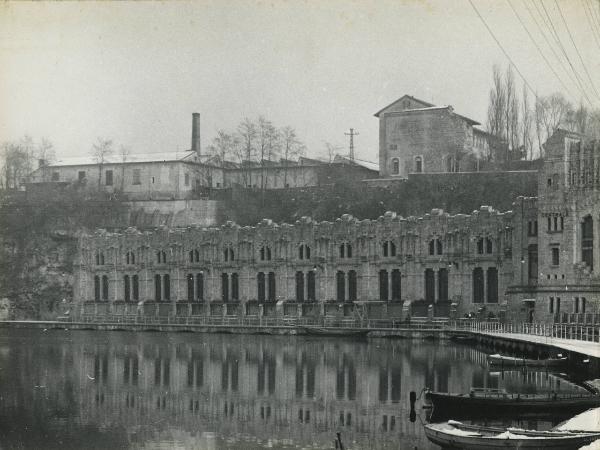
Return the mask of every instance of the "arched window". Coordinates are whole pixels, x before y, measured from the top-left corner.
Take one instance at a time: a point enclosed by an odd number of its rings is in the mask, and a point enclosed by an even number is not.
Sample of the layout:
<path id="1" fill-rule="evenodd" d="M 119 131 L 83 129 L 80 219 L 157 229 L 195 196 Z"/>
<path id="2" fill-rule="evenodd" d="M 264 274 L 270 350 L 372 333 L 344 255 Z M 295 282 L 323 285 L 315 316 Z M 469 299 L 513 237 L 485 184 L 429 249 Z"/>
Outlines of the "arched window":
<path id="1" fill-rule="evenodd" d="M 189 262 L 192 263 L 194 262 L 194 252 L 195 251 L 191 250 L 189 252 Z"/>
<path id="2" fill-rule="evenodd" d="M 268 275 L 268 299 L 271 303 L 272 302 L 276 301 L 276 282 L 275 273 L 273 272 L 269 272 Z"/>
<path id="3" fill-rule="evenodd" d="M 195 249 L 194 252 L 194 258 L 195 262 L 199 262 L 200 258 L 200 253 L 198 249 Z"/>
<path id="4" fill-rule="evenodd" d="M 166 252 L 164 251 L 157 251 L 156 255 L 157 257 L 157 262 L 160 263 L 166 263 Z"/>
<path id="5" fill-rule="evenodd" d="M 186 278 L 187 278 L 187 298 L 189 302 L 193 301 L 194 299 L 194 278 L 193 274 L 188 274 Z"/>
<path id="6" fill-rule="evenodd" d="M 196 297 L 199 301 L 203 301 L 204 299 L 204 284 L 203 273 L 200 273 L 196 274 Z"/>
<path id="7" fill-rule="evenodd" d="M 352 245 L 348 243 L 341 243 L 339 247 L 339 254 L 340 258 L 352 258 Z"/>
<path id="8" fill-rule="evenodd" d="M 445 267 L 438 270 L 438 296 L 440 302 L 446 302 L 449 300 L 448 291 L 448 271 Z"/>
<path id="9" fill-rule="evenodd" d="M 593 255 L 594 243 L 593 224 L 593 220 L 591 216 L 586 216 L 583 221 L 581 225 L 581 257 L 583 262 L 592 270 L 594 266 L 594 259 Z"/>
<path id="10" fill-rule="evenodd" d="M 138 275 L 133 275 L 132 278 L 132 292 L 133 300 L 135 301 L 139 301 L 139 279 Z"/>
<path id="11" fill-rule="evenodd" d="M 493 252 L 493 242 L 490 238 L 486 238 L 486 253 L 488 254 L 492 254 Z"/>
<path id="12" fill-rule="evenodd" d="M 309 246 L 305 244 L 301 244 L 298 248 L 298 256 L 300 260 L 305 260 L 303 259 L 309 260 L 311 256 L 310 253 L 310 248 Z"/>
<path id="13" fill-rule="evenodd" d="M 356 301 L 357 299 L 357 274 L 355 270 L 352 270 L 348 271 L 348 297 L 349 301 Z"/>
<path id="14" fill-rule="evenodd" d="M 259 272 L 257 275 L 257 298 L 259 302 L 264 302 L 266 298 L 265 276 L 264 272 Z"/>
<path id="15" fill-rule="evenodd" d="M 336 275 L 337 293 L 337 301 L 342 302 L 345 300 L 345 273 L 342 271 L 338 271 Z"/>
<path id="16" fill-rule="evenodd" d="M 398 175 L 400 172 L 400 166 L 399 159 L 397 158 L 393 158 L 392 161 L 392 174 L 394 175 Z"/>
<path id="17" fill-rule="evenodd" d="M 105 302 L 106 301 L 108 300 L 109 292 L 109 285 L 108 276 L 103 274 L 102 279 L 102 298 Z"/>
<path id="18" fill-rule="evenodd" d="M 154 278 L 155 284 L 155 301 L 157 301 L 157 302 L 162 300 L 162 282 L 160 274 L 156 274 Z"/>
<path id="19" fill-rule="evenodd" d="M 473 303 L 483 303 L 485 294 L 484 289 L 484 273 L 482 267 L 476 267 L 473 271 L 472 281 L 473 283 Z"/>
<path id="20" fill-rule="evenodd" d="M 434 270 L 430 268 L 425 270 L 425 299 L 428 304 L 433 304 L 435 301 L 435 279 Z"/>
<path id="21" fill-rule="evenodd" d="M 101 292 L 100 277 L 96 275 L 95 277 L 94 275 L 94 301 L 99 302 L 101 298 Z"/>
<path id="22" fill-rule="evenodd" d="M 296 288 L 296 301 L 299 302 L 303 302 L 304 300 L 304 273 L 301 271 L 297 271 L 295 276 Z"/>
<path id="23" fill-rule="evenodd" d="M 127 302 L 131 301 L 131 290 L 130 279 L 129 275 L 124 275 L 124 298 L 125 302 Z"/>
<path id="24" fill-rule="evenodd" d="M 442 255 L 443 253 L 443 245 L 441 241 L 441 240 L 436 238 L 429 241 L 429 255 Z"/>
<path id="25" fill-rule="evenodd" d="M 311 301 L 315 301 L 316 299 L 316 277 L 315 272 L 316 271 L 312 270 L 308 272 L 307 278 L 307 282 L 308 300 Z"/>
<path id="26" fill-rule="evenodd" d="M 96 260 L 96 265 L 103 265 L 105 264 L 105 260 L 103 252 L 96 252 L 96 256 L 95 254 Z"/>
<path id="27" fill-rule="evenodd" d="M 239 300 L 239 287 L 238 274 L 236 273 L 232 273 L 231 278 L 231 296 L 232 300 L 237 301 Z"/>
<path id="28" fill-rule="evenodd" d="M 222 297 L 222 301 L 224 302 L 228 302 L 229 300 L 229 275 L 226 273 L 222 273 L 221 277 Z"/>
<path id="29" fill-rule="evenodd" d="M 131 251 L 128 251 L 126 254 L 126 264 L 129 265 L 135 264 L 135 253 Z"/>
<path id="30" fill-rule="evenodd" d="M 498 271 L 496 267 L 491 267 L 487 269 L 487 303 L 498 303 Z"/>
<path id="31" fill-rule="evenodd" d="M 479 254 L 483 254 L 484 252 L 484 240 L 483 238 L 479 238 L 477 242 L 477 253 Z"/>
<path id="32" fill-rule="evenodd" d="M 272 256 L 270 247 L 266 246 L 262 246 L 260 250 L 260 260 L 263 261 L 267 261 L 271 260 L 271 256 Z"/>
<path id="33" fill-rule="evenodd" d="M 383 256 L 386 257 L 392 257 L 396 256 L 396 246 L 394 242 L 392 241 L 385 241 L 382 246 L 383 248 Z"/>
<path id="34" fill-rule="evenodd" d="M 418 173 L 422 173 L 423 171 L 423 159 L 421 156 L 417 156 L 414 158 L 415 164 L 415 172 Z"/>
<path id="35" fill-rule="evenodd" d="M 170 275 L 166 273 L 163 277 L 164 300 L 167 301 L 171 300 L 170 293 Z"/>
<path id="36" fill-rule="evenodd" d="M 401 301 L 402 296 L 401 291 L 401 273 L 399 269 L 392 269 L 392 288 L 391 297 L 392 301 Z"/>
<path id="37" fill-rule="evenodd" d="M 388 301 L 388 274 L 387 270 L 380 270 L 379 273 L 379 300 L 384 301 Z"/>

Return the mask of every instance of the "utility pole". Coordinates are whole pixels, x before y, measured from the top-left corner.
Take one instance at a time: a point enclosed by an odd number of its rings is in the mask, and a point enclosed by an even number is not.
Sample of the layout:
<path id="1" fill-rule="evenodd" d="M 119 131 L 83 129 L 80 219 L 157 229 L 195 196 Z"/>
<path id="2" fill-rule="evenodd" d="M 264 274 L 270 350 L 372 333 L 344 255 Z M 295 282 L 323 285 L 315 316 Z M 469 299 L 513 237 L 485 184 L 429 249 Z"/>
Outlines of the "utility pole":
<path id="1" fill-rule="evenodd" d="M 355 132 L 353 128 L 350 128 L 350 132 L 349 133 L 345 133 L 345 135 L 350 136 L 349 156 L 351 161 L 354 161 L 354 136 L 358 136 L 360 134 L 357 132 Z"/>

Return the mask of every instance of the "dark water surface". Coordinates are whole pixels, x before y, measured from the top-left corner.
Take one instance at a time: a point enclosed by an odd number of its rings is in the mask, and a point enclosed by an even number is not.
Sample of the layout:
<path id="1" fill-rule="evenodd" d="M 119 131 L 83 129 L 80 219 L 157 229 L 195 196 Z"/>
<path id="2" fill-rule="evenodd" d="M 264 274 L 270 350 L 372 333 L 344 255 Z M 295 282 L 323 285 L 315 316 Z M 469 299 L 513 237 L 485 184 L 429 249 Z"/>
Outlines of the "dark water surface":
<path id="1" fill-rule="evenodd" d="M 498 387 L 513 392 L 573 391 L 580 389 L 557 377 L 541 372 L 489 372 L 483 351 L 445 341 L 389 340 L 361 340 L 315 337 L 104 332 L 21 330 L 0 330 L 0 448 L 46 449 L 50 448 L 175 449 L 334 448 L 335 433 L 339 431 L 346 449 L 429 449 L 437 447 L 427 441 L 422 429 L 428 412 L 422 408 L 422 396 L 411 414 L 410 391 L 419 393 L 425 385 L 439 391 L 464 392 L 473 387 Z M 546 421 L 507 421 L 530 428 L 548 428 L 563 418 L 552 418 Z"/>

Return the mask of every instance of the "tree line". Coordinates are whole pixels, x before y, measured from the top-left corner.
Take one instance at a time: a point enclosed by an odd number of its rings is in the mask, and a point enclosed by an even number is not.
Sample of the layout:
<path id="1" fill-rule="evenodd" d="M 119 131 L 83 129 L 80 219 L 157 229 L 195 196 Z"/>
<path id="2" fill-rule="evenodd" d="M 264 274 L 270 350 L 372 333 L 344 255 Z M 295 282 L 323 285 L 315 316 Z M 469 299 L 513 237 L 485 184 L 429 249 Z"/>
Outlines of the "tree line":
<path id="1" fill-rule="evenodd" d="M 600 138 L 600 109 L 591 109 L 585 106 L 581 100 L 577 106 L 567 100 L 562 93 L 557 92 L 547 95 L 530 95 L 526 84 L 519 89 L 511 65 L 504 71 L 497 65 L 493 65 L 492 84 L 490 88 L 486 127 L 489 133 L 496 138 L 491 146 L 491 158 L 506 160 L 517 159 L 533 159 L 545 156 L 543 144 L 557 129 L 561 128 L 583 134 L 593 138 Z"/>

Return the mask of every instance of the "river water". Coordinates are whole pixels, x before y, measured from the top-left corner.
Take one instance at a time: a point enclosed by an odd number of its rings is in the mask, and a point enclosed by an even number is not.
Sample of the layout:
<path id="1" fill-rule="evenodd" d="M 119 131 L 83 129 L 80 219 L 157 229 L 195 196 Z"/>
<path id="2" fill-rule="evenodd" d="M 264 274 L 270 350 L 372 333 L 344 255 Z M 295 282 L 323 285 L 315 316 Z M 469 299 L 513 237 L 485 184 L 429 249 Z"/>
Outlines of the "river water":
<path id="1" fill-rule="evenodd" d="M 422 408 L 424 399 L 420 396 L 411 412 L 410 391 L 420 393 L 425 385 L 440 391 L 464 392 L 473 387 L 505 388 L 509 392 L 577 391 L 581 389 L 559 377 L 542 372 L 490 372 L 485 363 L 486 352 L 449 341 L 396 340 L 254 335 L 145 333 L 42 330 L 0 330 L 0 449 L 67 449 L 188 449 L 333 448 L 337 431 L 346 449 L 432 449 L 437 447 L 427 441 L 421 425 L 428 420 L 428 410 Z M 547 429 L 564 417 L 532 421 L 502 419 L 503 423 Z"/>

